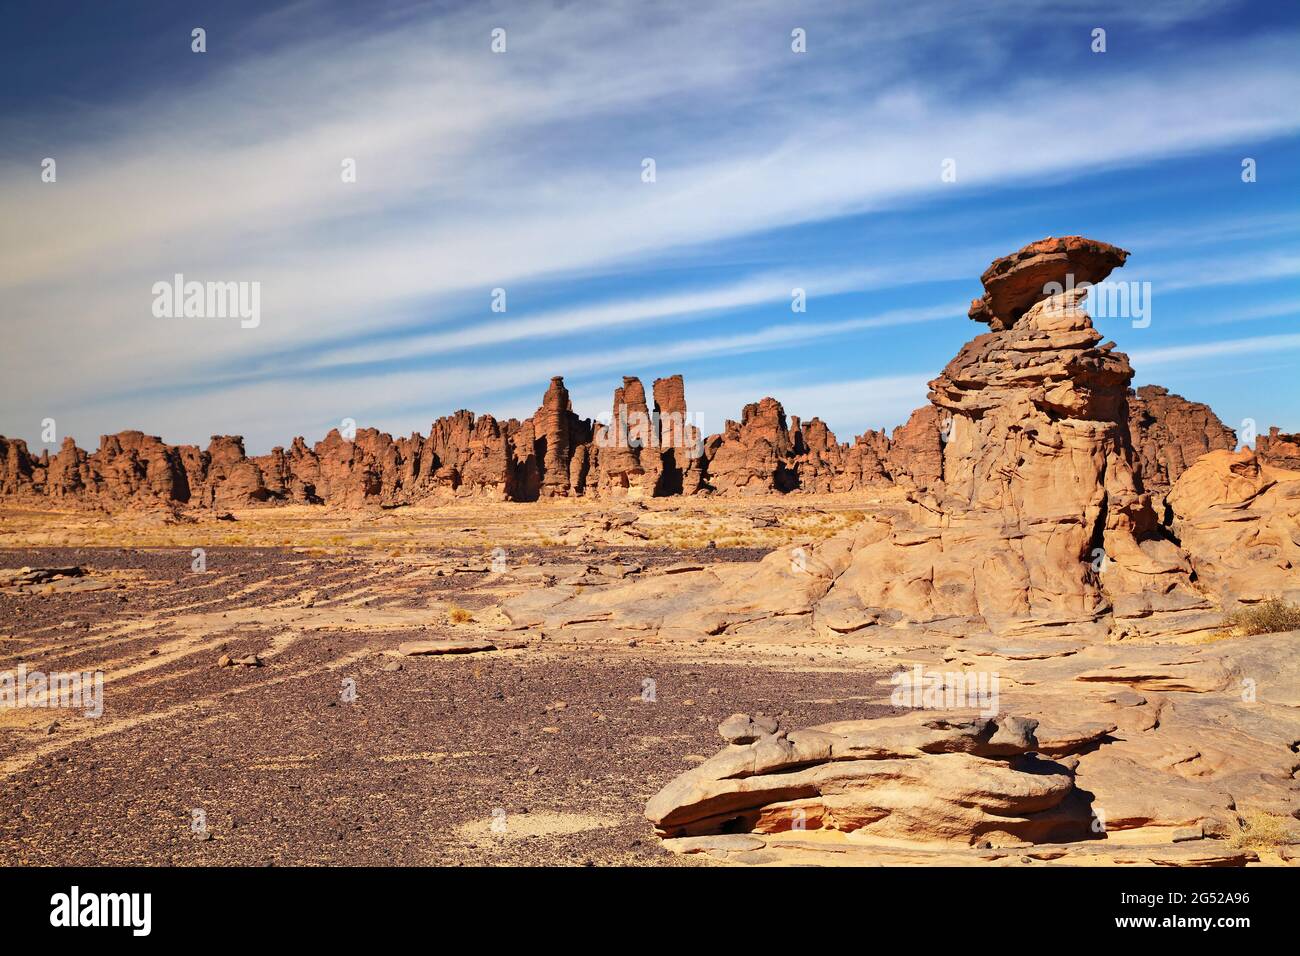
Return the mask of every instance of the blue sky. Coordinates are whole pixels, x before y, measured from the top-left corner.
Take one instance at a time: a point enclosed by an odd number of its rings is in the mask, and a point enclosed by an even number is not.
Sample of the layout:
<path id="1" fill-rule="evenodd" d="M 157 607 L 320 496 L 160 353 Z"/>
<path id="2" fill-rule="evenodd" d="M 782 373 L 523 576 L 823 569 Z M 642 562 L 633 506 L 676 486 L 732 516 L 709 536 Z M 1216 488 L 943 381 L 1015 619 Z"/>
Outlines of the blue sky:
<path id="1" fill-rule="evenodd" d="M 1300 5 L 1239 2 L 801 4 L 748 1 L 732 3 L 349 4 L 320 2 L 49 4 L 7 11 L 0 41 L 0 357 L 0 432 L 40 448 L 43 418 L 92 449 L 101 434 L 136 427 L 180 444 L 236 432 L 258 453 L 302 433 L 312 442 L 345 418 L 403 435 L 461 407 L 517 418 L 533 413 L 551 375 L 563 373 L 581 415 L 606 414 L 620 376 L 685 374 L 688 404 L 709 431 L 767 393 L 804 418 L 821 415 L 844 442 L 868 427 L 894 426 L 925 400 L 925 384 L 980 327 L 964 315 L 988 261 L 1042 236 L 1079 233 L 1121 245 L 1133 254 L 1116 278 L 1152 283 L 1150 327 L 1104 318 L 1097 326 L 1131 356 L 1138 377 L 1210 404 L 1231 427 L 1247 419 L 1300 431 L 1300 45 Z M 188 279 L 261 283 L 261 325 L 244 329 L 236 319 L 154 318 L 151 287 L 178 272 Z M 207 53 L 190 52 L 193 27 L 207 29 Z M 807 312 L 790 311 L 793 287 L 807 290 Z M 57 160 L 57 182 L 41 182 L 42 158 Z M 491 52 L 491 30 L 506 29 L 506 53 Z M 807 53 L 791 52 L 792 29 L 806 30 Z M 343 159 L 356 159 L 357 182 L 341 182 Z M 507 312 L 491 311 L 492 289 L 505 288 Z M 1256 160 L 1257 182 L 1241 182 L 1244 157 Z M 1090 51 L 1095 27 L 1106 29 L 1106 53 Z M 642 182 L 643 158 L 656 160 L 656 182 Z M 956 181 L 941 181 L 945 159 L 955 160 Z"/>

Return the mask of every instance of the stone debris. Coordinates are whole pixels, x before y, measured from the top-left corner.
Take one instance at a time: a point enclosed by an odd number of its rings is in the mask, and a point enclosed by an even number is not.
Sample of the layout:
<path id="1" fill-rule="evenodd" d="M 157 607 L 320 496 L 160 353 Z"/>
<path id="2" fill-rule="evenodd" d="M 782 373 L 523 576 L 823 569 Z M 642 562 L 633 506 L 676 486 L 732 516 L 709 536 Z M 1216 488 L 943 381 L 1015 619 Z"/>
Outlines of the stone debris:
<path id="1" fill-rule="evenodd" d="M 0 591 L 17 594 L 64 593 L 77 593 L 109 590 L 116 586 L 113 581 L 94 577 L 86 568 L 79 566 L 41 568 L 25 567 L 17 569 L 0 569 Z"/>

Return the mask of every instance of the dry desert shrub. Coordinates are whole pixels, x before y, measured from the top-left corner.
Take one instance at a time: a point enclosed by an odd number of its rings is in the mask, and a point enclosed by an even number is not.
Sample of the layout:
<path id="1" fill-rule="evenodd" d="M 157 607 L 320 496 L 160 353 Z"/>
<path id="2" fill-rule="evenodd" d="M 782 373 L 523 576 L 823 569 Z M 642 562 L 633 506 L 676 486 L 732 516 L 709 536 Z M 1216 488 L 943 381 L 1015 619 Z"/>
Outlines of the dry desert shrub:
<path id="1" fill-rule="evenodd" d="M 451 604 L 448 608 L 447 616 L 449 621 L 454 624 L 459 624 L 468 623 L 473 621 L 473 614 L 468 610 L 455 604 Z"/>
<path id="2" fill-rule="evenodd" d="M 1252 606 L 1241 608 L 1225 616 L 1223 627 L 1225 631 L 1237 636 L 1247 636 L 1300 629 L 1300 607 L 1275 598 Z"/>
<path id="3" fill-rule="evenodd" d="M 1245 811 L 1241 816 L 1238 831 L 1232 835 L 1229 842 L 1234 848 L 1249 849 L 1268 849 L 1293 842 L 1296 836 L 1288 818 L 1260 811 Z"/>

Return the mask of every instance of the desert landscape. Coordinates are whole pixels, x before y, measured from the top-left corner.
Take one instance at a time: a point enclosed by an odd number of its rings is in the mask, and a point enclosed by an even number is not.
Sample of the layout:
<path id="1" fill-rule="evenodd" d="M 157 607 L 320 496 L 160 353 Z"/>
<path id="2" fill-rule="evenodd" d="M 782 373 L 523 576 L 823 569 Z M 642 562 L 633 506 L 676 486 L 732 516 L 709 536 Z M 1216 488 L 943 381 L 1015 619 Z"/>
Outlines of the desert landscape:
<path id="1" fill-rule="evenodd" d="M 1088 285 L 1104 283 L 1129 253 L 1100 240 L 1071 235 L 1037 240 L 991 263 L 968 313 L 973 333 L 904 425 L 841 442 L 819 418 L 802 421 L 765 396 L 712 436 L 692 425 L 684 377 L 621 379 L 607 423 L 578 418 L 560 376 L 525 421 L 460 411 L 405 439 L 363 428 L 249 457 L 239 436 L 214 436 L 207 448 L 170 445 L 136 430 L 103 436 L 93 452 L 66 437 L 55 454 L 0 437 L 0 671 L 102 675 L 102 715 L 54 705 L 49 687 L 0 712 L 0 863 L 81 865 L 492 864 L 602 865 L 1285 866 L 1300 860 L 1300 658 L 1300 436 L 1274 428 L 1247 445 L 1206 406 L 1150 384 L 1133 390 L 1130 359 L 1093 326 Z"/>

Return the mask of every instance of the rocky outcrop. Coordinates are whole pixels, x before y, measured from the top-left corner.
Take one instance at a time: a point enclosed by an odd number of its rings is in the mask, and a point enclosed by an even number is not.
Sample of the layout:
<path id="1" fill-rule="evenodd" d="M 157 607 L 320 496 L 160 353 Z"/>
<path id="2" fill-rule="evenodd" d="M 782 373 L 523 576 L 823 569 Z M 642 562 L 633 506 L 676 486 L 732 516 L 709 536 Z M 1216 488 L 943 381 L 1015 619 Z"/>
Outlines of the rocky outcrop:
<path id="1" fill-rule="evenodd" d="M 836 579 L 827 603 L 835 630 L 876 621 L 884 608 L 917 622 L 1007 633 L 1052 629 L 1096 634 L 1205 629 L 1217 623 L 1216 602 L 1197 579 L 1191 558 L 1162 519 L 1143 480 L 1142 456 L 1132 443 L 1128 385 L 1134 373 L 1125 355 L 1101 339 L 1085 309 L 1087 291 L 1076 284 L 1100 282 L 1128 254 L 1104 244 L 1072 237 L 1032 244 L 984 273 L 987 289 L 978 318 L 994 329 L 969 342 L 931 385 L 930 400 L 948 425 L 943 447 L 942 484 L 932 496 L 915 496 L 907 514 L 875 520 L 876 532 L 859 541 L 849 568 Z M 1201 448 L 1230 443 L 1232 434 L 1182 399 L 1148 391 L 1149 435 L 1158 427 L 1170 445 L 1165 461 L 1186 464 Z M 1030 278 L 1039 291 L 1030 296 Z"/>
<path id="2" fill-rule="evenodd" d="M 740 422 L 728 421 L 722 435 L 711 438 L 707 447 L 709 484 L 717 491 L 728 494 L 750 495 L 792 491 L 798 484 L 797 473 L 789 466 L 794 450 L 783 407 L 774 399 L 769 397 L 744 407 Z"/>
<path id="3" fill-rule="evenodd" d="M 701 490 L 704 477 L 703 440 L 688 417 L 682 376 L 676 375 L 654 381 L 651 406 L 640 379 L 624 376 L 622 387 L 615 389 L 609 424 L 595 426 L 589 453 L 599 477 L 592 491 L 600 496 L 635 499 L 658 496 L 693 494 Z"/>
<path id="4" fill-rule="evenodd" d="M 906 493 L 871 508 L 862 522 L 823 542 L 797 542 L 746 568 L 716 566 L 689 574 L 572 592 L 557 588 L 509 602 L 504 611 L 520 626 L 565 627 L 572 621 L 602 621 L 604 626 L 660 635 L 739 636 L 803 628 L 828 637 L 904 626 L 953 637 L 1069 634 L 1094 639 L 1216 631 L 1224 610 L 1270 593 L 1291 593 L 1298 485 L 1275 470 L 1238 463 L 1240 474 L 1217 490 L 1210 472 L 1227 451 L 1212 451 L 1183 473 L 1159 509 L 1141 479 L 1142 458 L 1132 444 L 1128 358 L 1099 335 L 1084 307 L 1086 290 L 1075 288 L 1025 305 L 1023 296 L 986 318 L 995 330 L 974 337 L 930 385 L 931 411 L 915 414 L 907 427 L 917 435 L 860 444 Z M 830 453 L 825 439 L 792 440 L 777 402 L 750 406 L 742 423 L 733 423 L 709 463 L 711 481 L 726 477 L 729 491 L 764 486 L 789 447 L 796 458 L 826 462 Z M 1046 263 L 1036 260 L 1033 273 L 1046 285 L 1079 274 L 1104 280 L 1095 243 L 1065 241 Z M 1166 415 L 1167 422 L 1195 419 L 1181 411 Z M 1084 262 L 1074 262 L 1071 249 L 1083 249 Z M 1261 568 L 1252 590 L 1248 568 Z M 990 293 L 986 310 L 1003 307 Z"/>
<path id="5" fill-rule="evenodd" d="M 1205 601 L 1189 586 L 1190 565 L 1163 528 L 1137 473 L 1138 461 L 1129 439 L 1127 389 L 1133 373 L 1126 357 L 1102 340 L 1082 306 L 1085 293 L 1078 289 L 1038 300 L 1019 315 L 993 313 L 994 330 L 970 341 L 931 386 L 931 401 L 951 418 L 951 434 L 944 447 L 944 494 L 936 501 L 939 523 L 919 513 L 910 525 L 930 537 L 925 545 L 914 546 L 899 526 L 864 555 L 862 567 L 874 560 L 908 564 L 901 583 L 925 615 L 975 619 L 997 631 L 1009 626 L 1080 627 L 1112 617 L 1146 621 L 1155 613 L 1203 610 Z M 1079 266 L 1066 253 L 1034 266 L 1034 274 L 1044 282 L 1060 282 L 1081 269 L 1095 281 L 1106 278 L 1091 257 Z M 895 604 L 892 585 L 859 592 L 866 606 Z M 983 554 L 982 567 L 961 566 L 973 554 Z"/>
<path id="6" fill-rule="evenodd" d="M 1237 841 L 1245 821 L 1265 814 L 1278 823 L 1283 844 L 1300 839 L 1294 770 L 1295 710 L 1300 664 L 1293 653 L 1295 632 L 1182 646 L 1086 643 L 1061 639 L 1034 642 L 928 641 L 911 631 L 903 641 L 864 646 L 865 660 L 894 670 L 890 703 L 903 711 L 893 716 L 822 724 L 803 730 L 783 730 L 768 719 L 730 718 L 718 729 L 730 746 L 665 785 L 647 804 L 646 814 L 668 849 L 740 864 L 879 864 L 883 863 L 1221 866 L 1254 863 L 1270 851 Z M 984 701 L 962 700 L 978 674 L 993 691 Z M 899 694 L 913 674 L 936 695 Z M 910 663 L 899 671 L 898 654 Z"/>
<path id="7" fill-rule="evenodd" d="M 279 503 L 326 504 L 348 508 L 466 497 L 520 501 L 579 496 L 630 499 L 706 493 L 729 495 L 843 492 L 902 484 L 927 488 L 942 478 L 941 425 L 931 408 L 919 410 L 890 436 L 868 431 L 852 444 L 841 444 L 821 419 L 787 421 L 782 405 L 770 396 L 745 408 L 740 422 L 728 422 L 724 432 L 704 438 L 688 412 L 682 376 L 656 379 L 649 397 L 639 378 L 630 376 L 616 389 L 608 425 L 578 418 L 561 377 L 553 378 L 535 415 L 524 421 L 504 421 L 462 410 L 434 421 L 426 438 L 417 433 L 403 439 L 364 427 L 348 438 L 336 428 L 313 446 L 300 437 L 264 455 L 248 457 L 241 436 L 213 436 L 207 448 L 169 445 L 135 430 L 102 437 L 99 450 L 89 455 L 68 439 L 57 454 L 34 457 L 23 441 L 0 438 L 0 495 L 18 498 L 43 496 L 113 507 L 139 502 L 227 508 Z"/>
<path id="8" fill-rule="evenodd" d="M 1300 473 L 1268 465 L 1247 447 L 1237 453 L 1220 449 L 1202 457 L 1181 476 L 1167 496 L 1171 514 L 1171 528 L 1192 558 L 1200 588 L 1212 596 L 1215 603 L 1224 608 L 1257 604 L 1273 597 L 1300 603 Z"/>
<path id="9" fill-rule="evenodd" d="M 0 438 L 0 495 L 9 496 L 16 496 L 32 486 L 34 468 L 39 467 L 44 472 L 45 466 L 34 462 L 24 441 Z"/>
<path id="10" fill-rule="evenodd" d="M 769 397 L 743 408 L 741 422 L 727 422 L 725 432 L 710 437 L 705 446 L 704 476 L 709 488 L 726 495 L 759 495 L 795 492 L 822 493 L 851 491 L 894 485 L 926 489 L 942 481 L 944 426 L 937 411 L 931 405 L 913 412 L 907 423 L 895 429 L 891 438 L 882 432 L 869 431 L 858 437 L 852 445 L 838 443 L 834 434 L 818 417 L 803 423 L 797 416 L 787 421 L 781 402 Z"/>
<path id="11" fill-rule="evenodd" d="M 667 495 L 680 494 L 691 495 L 701 491 L 705 480 L 704 437 L 691 421 L 686 402 L 683 376 L 679 375 L 656 379 L 653 385 L 653 396 L 658 419 L 659 447 L 663 464 L 658 492 Z"/>
<path id="12" fill-rule="evenodd" d="M 790 438 L 795 462 L 790 470 L 797 476 L 799 489 L 813 493 L 825 493 L 839 490 L 838 486 L 846 488 L 862 486 L 855 483 L 846 487 L 844 482 L 839 480 L 845 475 L 848 467 L 848 457 L 844 446 L 837 444 L 834 435 L 823 421 L 815 417 L 805 423 L 797 417 L 791 417 Z M 882 484 L 887 481 L 885 470 L 881 467 L 871 472 L 871 481 Z M 856 481 L 861 482 L 860 469 Z"/>
<path id="13" fill-rule="evenodd" d="M 553 381 L 536 416 L 524 422 L 503 422 L 462 410 L 433 422 L 428 439 L 418 434 L 398 439 L 374 429 L 360 429 L 347 438 L 336 428 L 313 446 L 296 437 L 287 450 L 277 446 L 267 455 L 248 457 L 240 436 L 213 436 L 205 451 L 193 446 L 171 446 L 135 430 L 101 438 L 99 450 L 89 455 L 66 438 L 58 454 L 32 457 L 23 441 L 0 438 L 0 495 L 19 498 L 47 497 L 90 502 L 111 507 L 147 502 L 226 508 L 269 503 L 326 503 L 342 507 L 403 503 L 456 495 L 521 500 L 583 493 L 591 425 L 574 416 L 561 378 Z"/>
<path id="14" fill-rule="evenodd" d="M 980 277 L 986 293 L 973 301 L 969 311 L 970 319 L 989 324 L 991 331 L 1005 331 L 1015 324 L 1032 305 L 1046 297 L 1048 283 L 1057 283 L 1060 291 L 1102 281 L 1115 269 L 1125 263 L 1129 252 L 1111 245 L 1079 236 L 1050 237 L 1028 244 L 1016 252 L 995 260 Z"/>
<path id="15" fill-rule="evenodd" d="M 875 839 L 951 842 L 969 846 L 981 841 L 999 844 L 1086 837 L 1090 820 L 1087 804 L 1075 795 L 1071 769 L 1037 756 L 1036 722 L 1015 717 L 955 719 L 921 714 L 846 722 L 760 736 L 751 743 L 734 745 L 677 778 L 649 802 L 645 813 L 661 836 L 680 837 L 714 833 L 831 830 Z"/>
<path id="16" fill-rule="evenodd" d="M 951 421 L 936 405 L 928 405 L 914 411 L 905 424 L 895 429 L 884 459 L 888 473 L 894 481 L 905 481 L 922 490 L 937 486 L 944 478 L 944 444 L 950 439 Z"/>
<path id="17" fill-rule="evenodd" d="M 1202 455 L 1214 450 L 1233 450 L 1236 446 L 1236 433 L 1223 424 L 1206 404 L 1190 401 L 1159 386 L 1145 385 L 1128 394 L 1130 434 L 1144 486 L 1147 491 L 1164 492 Z"/>
<path id="18" fill-rule="evenodd" d="M 1276 468 L 1300 472 L 1300 434 L 1284 434 L 1276 427 L 1271 427 L 1268 434 L 1256 437 L 1255 451 L 1261 462 Z"/>
<path id="19" fill-rule="evenodd" d="M 600 491 L 612 497 L 642 498 L 655 496 L 663 471 L 663 461 L 660 453 L 657 421 L 653 419 L 642 382 L 636 377 L 624 377 L 622 386 L 615 389 L 609 424 L 600 429 L 596 444 L 599 450 Z"/>
<path id="20" fill-rule="evenodd" d="M 590 423 L 579 419 L 572 410 L 568 392 L 561 377 L 557 376 L 552 379 L 541 406 L 532 419 L 535 460 L 538 467 L 538 494 L 542 497 L 563 497 L 582 491 L 571 487 L 570 467 L 576 447 L 590 442 Z"/>

